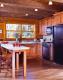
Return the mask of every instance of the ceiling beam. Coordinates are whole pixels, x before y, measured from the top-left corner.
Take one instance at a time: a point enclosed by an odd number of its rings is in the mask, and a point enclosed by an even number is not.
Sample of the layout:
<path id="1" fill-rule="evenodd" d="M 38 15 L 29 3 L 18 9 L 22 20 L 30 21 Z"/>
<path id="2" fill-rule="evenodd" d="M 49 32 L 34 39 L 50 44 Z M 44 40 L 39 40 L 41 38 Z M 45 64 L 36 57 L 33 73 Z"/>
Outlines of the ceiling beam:
<path id="1" fill-rule="evenodd" d="M 53 11 L 51 12 L 57 11 L 59 11 L 54 8 L 55 9 L 53 9 L 47 5 L 45 5 L 41 3 L 37 3 L 37 6 L 34 2 L 33 6 L 32 4 L 26 4 L 28 5 L 24 4 L 26 5 L 22 4 L 18 4 L 14 3 L 16 4 L 12 3 L 8 3 L 0 2 L 0 4 L 3 3 L 5 7 L 6 6 L 13 7 L 17 8 L 15 7 L 20 8 L 28 8 L 35 9 L 36 8 L 47 11 Z"/>
<path id="2" fill-rule="evenodd" d="M 63 3 L 63 0 L 51 0 L 53 1 L 61 3 Z"/>
<path id="3" fill-rule="evenodd" d="M 4 13 L 4 12 L 9 14 L 13 13 L 11 14 L 19 15 L 17 14 L 24 16 L 25 16 L 26 12 L 27 13 L 31 16 L 35 16 L 42 15 L 40 16 L 51 15 L 52 13 L 53 12 L 48 12 L 44 10 L 41 11 L 40 9 L 38 12 L 36 12 L 31 9 L 27 9 L 25 8 L 26 9 L 22 8 L 17 9 L 19 8 L 16 8 L 12 7 L 14 8 L 8 7 L 9 8 L 6 7 L 4 8 L 0 8 L 0 12 Z"/>

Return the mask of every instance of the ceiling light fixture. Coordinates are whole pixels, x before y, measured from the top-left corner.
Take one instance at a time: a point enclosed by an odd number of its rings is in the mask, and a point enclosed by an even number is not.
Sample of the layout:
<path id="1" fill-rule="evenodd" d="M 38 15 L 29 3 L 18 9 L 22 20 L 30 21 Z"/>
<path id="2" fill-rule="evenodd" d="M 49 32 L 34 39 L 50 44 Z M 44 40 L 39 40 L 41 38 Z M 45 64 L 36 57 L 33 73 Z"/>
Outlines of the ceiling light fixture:
<path id="1" fill-rule="evenodd" d="M 49 0 L 49 3 L 47 4 L 52 5 L 53 4 L 52 0 Z"/>
<path id="2" fill-rule="evenodd" d="M 4 4 L 0 4 L 1 7 L 4 7 Z"/>
<path id="3" fill-rule="evenodd" d="M 25 16 L 28 16 L 30 14 L 26 13 Z"/>
<path id="4" fill-rule="evenodd" d="M 38 11 L 38 9 L 35 9 L 35 11 Z"/>

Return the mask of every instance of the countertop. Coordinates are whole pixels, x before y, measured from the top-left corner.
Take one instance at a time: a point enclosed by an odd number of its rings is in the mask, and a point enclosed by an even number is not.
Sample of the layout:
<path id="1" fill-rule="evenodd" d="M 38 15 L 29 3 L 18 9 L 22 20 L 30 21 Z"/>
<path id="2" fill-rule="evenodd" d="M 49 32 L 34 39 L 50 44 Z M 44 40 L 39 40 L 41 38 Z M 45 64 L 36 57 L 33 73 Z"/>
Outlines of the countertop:
<path id="1" fill-rule="evenodd" d="M 40 44 L 43 42 L 38 41 L 22 41 L 19 43 L 24 44 L 38 44 L 36 43 Z M 9 41 L 9 43 L 14 43 L 16 41 Z"/>
<path id="2" fill-rule="evenodd" d="M 28 41 L 30 42 L 26 41 L 22 41 L 21 44 L 31 44 L 42 43 L 39 41 Z"/>

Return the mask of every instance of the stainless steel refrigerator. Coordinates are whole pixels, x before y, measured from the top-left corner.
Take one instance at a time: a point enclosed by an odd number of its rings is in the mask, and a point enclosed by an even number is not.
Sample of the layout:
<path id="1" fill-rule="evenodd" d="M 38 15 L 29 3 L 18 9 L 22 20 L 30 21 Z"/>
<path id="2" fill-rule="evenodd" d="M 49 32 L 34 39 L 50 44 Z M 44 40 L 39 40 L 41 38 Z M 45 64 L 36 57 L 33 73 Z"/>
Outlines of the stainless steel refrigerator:
<path id="1" fill-rule="evenodd" d="M 47 28 L 46 32 L 47 30 L 47 36 L 42 39 L 44 39 L 43 43 L 43 47 L 42 49 L 43 51 L 43 55 L 42 55 L 44 59 L 48 60 L 52 61 L 51 60 L 56 63 L 58 64 L 62 64 L 63 66 L 63 24 L 59 24 L 54 26 L 48 27 Z M 49 36 L 52 35 L 49 39 L 48 36 Z M 51 45 L 52 43 L 52 47 Z"/>
<path id="2" fill-rule="evenodd" d="M 60 25 L 53 26 L 53 61 L 59 64 L 63 64 L 63 24 L 58 24 Z"/>

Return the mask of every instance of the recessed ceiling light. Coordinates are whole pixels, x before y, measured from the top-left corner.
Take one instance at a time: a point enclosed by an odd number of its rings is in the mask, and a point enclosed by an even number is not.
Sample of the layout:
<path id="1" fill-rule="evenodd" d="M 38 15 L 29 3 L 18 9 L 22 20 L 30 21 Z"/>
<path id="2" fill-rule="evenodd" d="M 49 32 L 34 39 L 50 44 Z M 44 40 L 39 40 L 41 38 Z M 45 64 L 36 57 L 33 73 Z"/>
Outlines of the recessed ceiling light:
<path id="1" fill-rule="evenodd" d="M 52 0 L 49 0 L 49 3 L 47 4 L 52 5 L 53 4 Z"/>
<path id="2" fill-rule="evenodd" d="M 38 11 L 38 9 L 35 9 L 35 11 Z"/>
<path id="3" fill-rule="evenodd" d="M 0 6 L 3 7 L 4 7 L 4 4 L 1 4 Z"/>
<path id="4" fill-rule="evenodd" d="M 30 14 L 26 13 L 25 16 L 28 16 Z"/>

